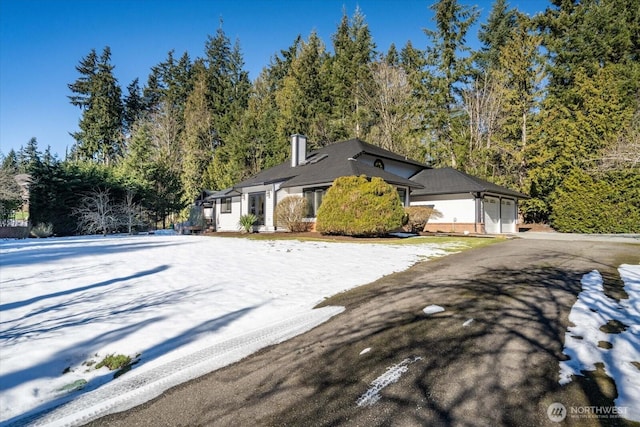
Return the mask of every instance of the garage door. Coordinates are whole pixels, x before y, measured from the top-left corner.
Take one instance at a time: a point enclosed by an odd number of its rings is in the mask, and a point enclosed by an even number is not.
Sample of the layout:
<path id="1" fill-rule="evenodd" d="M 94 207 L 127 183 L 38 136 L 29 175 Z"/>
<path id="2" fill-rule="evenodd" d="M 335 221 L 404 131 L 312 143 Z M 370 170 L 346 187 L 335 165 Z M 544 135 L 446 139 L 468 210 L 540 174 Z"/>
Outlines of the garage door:
<path id="1" fill-rule="evenodd" d="M 486 197 L 483 199 L 484 209 L 484 214 L 485 232 L 489 234 L 496 234 L 500 233 L 500 203 L 498 198 L 490 197 Z"/>
<path id="2" fill-rule="evenodd" d="M 504 233 L 515 233 L 516 222 L 516 218 L 515 201 L 510 199 L 500 199 L 501 232 Z"/>

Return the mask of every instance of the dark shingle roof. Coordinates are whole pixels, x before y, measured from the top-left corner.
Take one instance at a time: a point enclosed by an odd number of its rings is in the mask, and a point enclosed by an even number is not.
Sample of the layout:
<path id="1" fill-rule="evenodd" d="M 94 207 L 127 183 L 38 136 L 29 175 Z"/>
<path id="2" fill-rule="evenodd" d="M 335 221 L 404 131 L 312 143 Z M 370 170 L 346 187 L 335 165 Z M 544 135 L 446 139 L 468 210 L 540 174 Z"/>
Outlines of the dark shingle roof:
<path id="1" fill-rule="evenodd" d="M 236 196 L 240 196 L 241 194 L 233 188 L 228 188 L 216 192 L 212 192 L 204 199 L 207 201 L 224 198 Z"/>
<path id="2" fill-rule="evenodd" d="M 435 195 L 459 193 L 491 193 L 501 195 L 505 195 L 518 198 L 530 198 L 527 195 L 490 182 L 448 167 L 439 169 L 425 169 L 419 172 L 410 179 L 422 185 L 423 188 L 412 191 L 411 195 Z"/>
<path id="3" fill-rule="evenodd" d="M 269 169 L 262 171 L 256 175 L 236 185 L 235 188 L 240 188 L 277 182 L 282 182 L 283 188 L 329 183 L 341 176 L 362 175 L 369 177 L 379 177 L 392 184 L 408 186 L 414 188 L 421 188 L 421 184 L 415 182 L 358 161 L 358 157 L 365 153 L 384 158 L 396 160 L 415 165 L 425 167 L 424 165 L 413 160 L 408 160 L 401 156 L 357 139 L 353 139 L 344 142 L 333 144 L 307 154 L 305 163 L 292 168 L 289 160 Z"/>

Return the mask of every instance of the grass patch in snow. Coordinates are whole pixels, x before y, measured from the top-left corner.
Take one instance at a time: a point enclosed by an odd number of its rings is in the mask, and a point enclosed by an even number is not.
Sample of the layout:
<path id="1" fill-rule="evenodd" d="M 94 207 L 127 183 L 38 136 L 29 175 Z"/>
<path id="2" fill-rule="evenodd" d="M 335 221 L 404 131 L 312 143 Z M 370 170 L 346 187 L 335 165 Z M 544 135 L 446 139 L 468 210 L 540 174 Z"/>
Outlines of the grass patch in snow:
<path id="1" fill-rule="evenodd" d="M 110 370 L 116 370 L 121 369 L 131 364 L 132 359 L 128 356 L 120 354 L 118 355 L 113 354 L 111 355 L 107 355 L 103 360 L 96 364 L 95 369 L 99 369 L 106 366 Z"/>

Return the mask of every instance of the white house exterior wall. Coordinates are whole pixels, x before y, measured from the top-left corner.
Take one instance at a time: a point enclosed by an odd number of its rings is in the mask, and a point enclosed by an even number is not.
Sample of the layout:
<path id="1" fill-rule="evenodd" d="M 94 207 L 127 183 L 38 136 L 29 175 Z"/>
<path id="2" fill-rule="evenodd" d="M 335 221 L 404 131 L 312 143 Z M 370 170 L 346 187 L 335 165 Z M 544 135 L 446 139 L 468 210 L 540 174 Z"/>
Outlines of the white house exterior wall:
<path id="1" fill-rule="evenodd" d="M 408 179 L 409 178 L 418 172 L 422 168 L 412 165 L 389 159 L 381 158 L 379 159 L 383 162 L 385 171 Z M 380 157 L 373 156 L 365 153 L 358 158 L 358 160 L 368 165 L 373 166 L 376 159 Z"/>
<path id="2" fill-rule="evenodd" d="M 442 216 L 438 218 L 430 218 L 429 223 L 475 223 L 475 200 L 473 196 L 469 194 L 455 194 L 451 195 L 419 196 L 411 197 L 410 206 L 417 206 L 432 205 Z"/>
<path id="3" fill-rule="evenodd" d="M 221 199 L 216 200 L 215 209 L 215 215 L 216 231 L 239 231 L 239 223 L 241 208 L 241 198 L 237 196 L 232 198 L 232 205 L 230 213 L 222 213 L 222 208 Z"/>
<path id="4" fill-rule="evenodd" d="M 264 214 L 264 225 L 259 226 L 257 230 L 260 231 L 275 231 L 274 222 L 274 212 L 275 208 L 274 199 L 275 196 L 273 183 L 266 185 L 262 185 L 242 188 L 242 202 L 241 215 L 245 215 L 248 214 L 249 206 L 249 195 L 256 193 L 265 193 Z"/>

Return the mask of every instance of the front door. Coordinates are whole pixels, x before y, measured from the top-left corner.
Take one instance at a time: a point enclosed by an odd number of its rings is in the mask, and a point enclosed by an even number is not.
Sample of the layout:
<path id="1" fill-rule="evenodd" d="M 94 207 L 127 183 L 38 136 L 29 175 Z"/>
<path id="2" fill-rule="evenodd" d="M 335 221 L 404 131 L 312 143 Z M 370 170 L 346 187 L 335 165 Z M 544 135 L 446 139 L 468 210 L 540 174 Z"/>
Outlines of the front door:
<path id="1" fill-rule="evenodd" d="M 249 195 L 249 213 L 254 215 L 258 218 L 255 224 L 259 226 L 265 224 L 264 212 L 265 204 L 265 192 L 255 193 Z"/>

